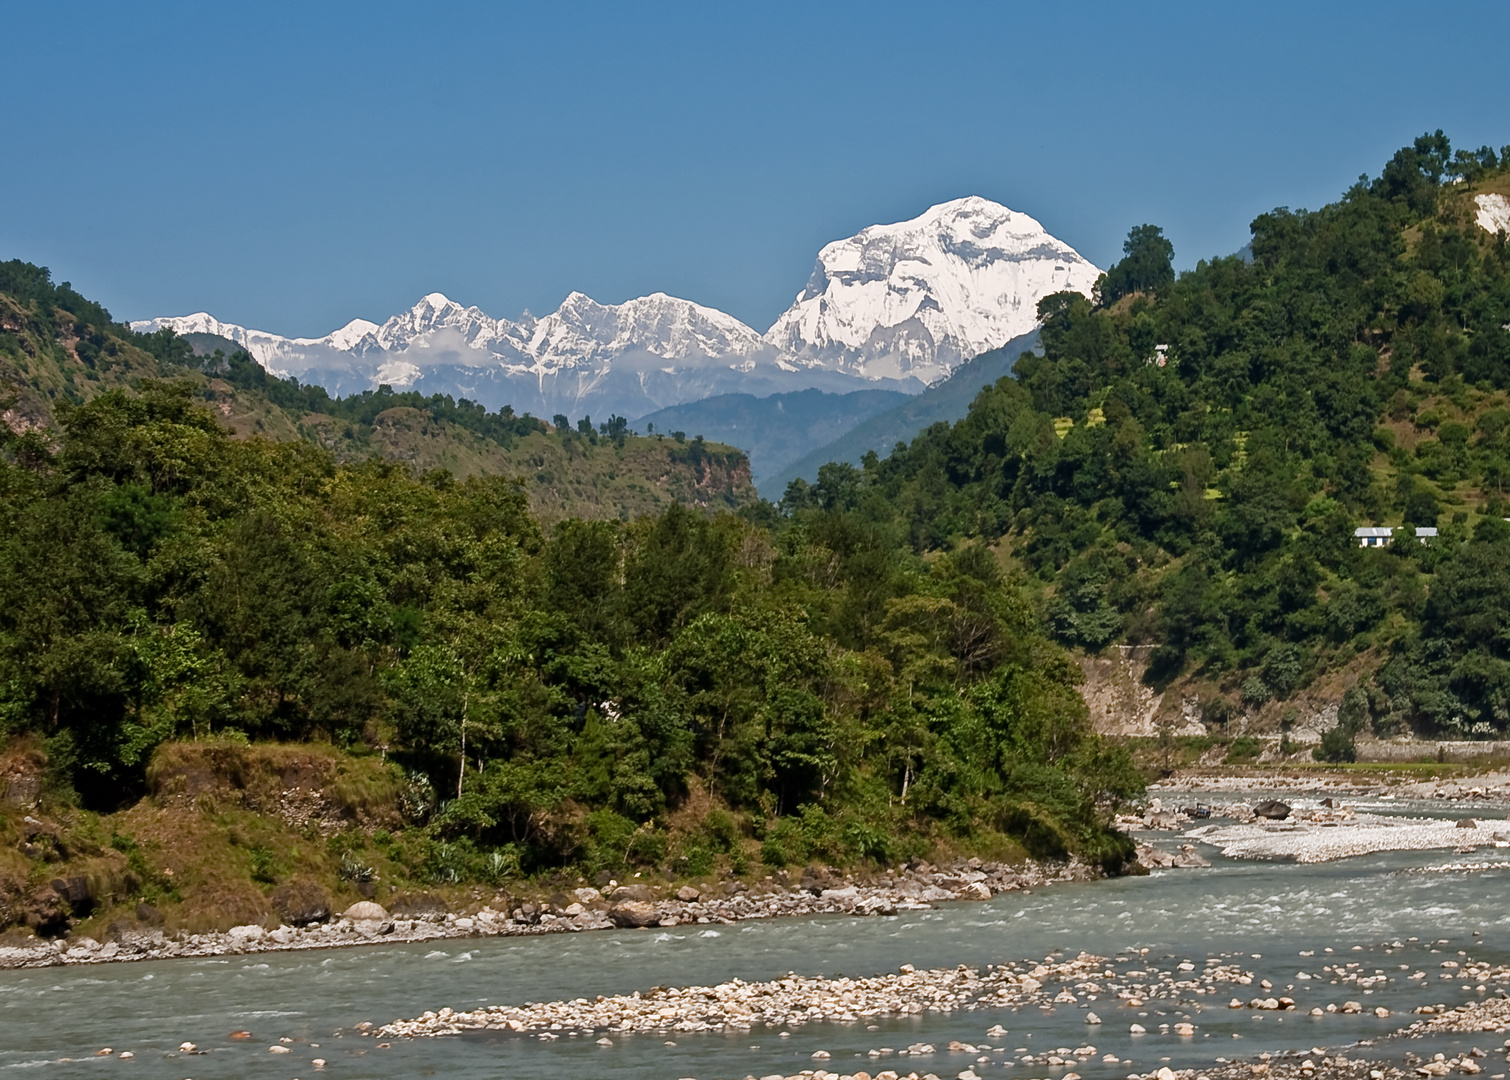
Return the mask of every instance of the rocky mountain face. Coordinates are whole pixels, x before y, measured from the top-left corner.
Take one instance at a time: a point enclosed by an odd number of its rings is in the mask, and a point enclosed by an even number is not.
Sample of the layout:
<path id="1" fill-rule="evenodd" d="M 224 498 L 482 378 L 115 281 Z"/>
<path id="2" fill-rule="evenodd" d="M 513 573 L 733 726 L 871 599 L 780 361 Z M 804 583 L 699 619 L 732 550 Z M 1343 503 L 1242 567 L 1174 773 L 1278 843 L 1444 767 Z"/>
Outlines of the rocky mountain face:
<path id="1" fill-rule="evenodd" d="M 134 322 L 139 331 L 167 326 L 182 334 L 210 334 L 236 342 L 270 371 L 348 395 L 382 385 L 471 399 L 494 409 L 511 404 L 516 412 L 642 416 L 663 408 L 727 393 L 765 395 L 810 388 L 842 393 L 871 388 L 917 393 L 962 363 L 1034 328 L 1037 300 L 1061 288 L 1088 292 L 1099 271 L 1029 216 L 973 196 L 936 206 L 914 220 L 871 228 L 823 248 L 808 286 L 764 336 L 726 313 L 658 292 L 610 306 L 574 292 L 549 316 L 501 320 L 435 292 L 380 324 L 358 319 L 321 338 L 290 338 L 221 321 L 204 312 Z"/>
<path id="2" fill-rule="evenodd" d="M 1035 329 L 1037 300 L 1056 291 L 1073 290 L 1088 294 L 1101 272 L 1070 247 L 1046 232 L 1037 220 L 978 196 L 936 205 L 917 218 L 896 224 L 871 226 L 855 236 L 823 247 L 806 288 L 764 336 L 767 342 L 791 358 L 871 378 L 913 378 L 930 385 L 962 363 Z"/>

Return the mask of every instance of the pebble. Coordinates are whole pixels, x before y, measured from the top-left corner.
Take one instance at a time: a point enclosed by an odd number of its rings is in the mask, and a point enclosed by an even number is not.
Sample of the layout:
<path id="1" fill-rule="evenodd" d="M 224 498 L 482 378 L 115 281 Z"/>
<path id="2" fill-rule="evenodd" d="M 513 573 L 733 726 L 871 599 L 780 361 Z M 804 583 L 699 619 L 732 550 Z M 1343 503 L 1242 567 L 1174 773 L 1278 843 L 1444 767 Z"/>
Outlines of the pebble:
<path id="1" fill-rule="evenodd" d="M 496 1005 L 462 1013 L 446 1007 L 411 1020 L 398 1020 L 364 1033 L 380 1037 L 424 1037 L 455 1034 L 465 1030 L 487 1029 L 546 1034 L 557 1032 L 666 1032 L 747 1030 L 757 1024 L 788 1029 L 824 1019 L 851 1021 L 867 1018 L 1039 1004 L 1054 1000 L 1045 984 L 1101 989 L 1101 980 L 1113 976 L 1104 958 L 1083 953 L 1071 959 L 1057 958 L 977 969 L 965 966 L 920 971 L 907 964 L 895 974 L 858 978 L 789 975 L 783 979 L 760 982 L 731 981 L 714 986 L 664 987 L 590 1001 L 584 998 L 518 1006 Z M 934 1053 L 930 1043 L 908 1046 L 908 1054 Z"/>

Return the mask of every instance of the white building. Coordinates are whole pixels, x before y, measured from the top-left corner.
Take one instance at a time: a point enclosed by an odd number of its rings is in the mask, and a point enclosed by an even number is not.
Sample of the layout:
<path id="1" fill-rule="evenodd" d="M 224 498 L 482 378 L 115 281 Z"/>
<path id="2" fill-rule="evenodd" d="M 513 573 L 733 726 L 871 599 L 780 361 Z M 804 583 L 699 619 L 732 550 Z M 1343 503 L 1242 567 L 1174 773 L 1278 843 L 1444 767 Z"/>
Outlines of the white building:
<path id="1" fill-rule="evenodd" d="M 1394 528 L 1365 526 L 1356 528 L 1354 534 L 1359 546 L 1366 548 L 1372 547 L 1376 548 L 1388 546 L 1393 539 Z M 1414 527 L 1414 535 L 1420 543 L 1425 544 L 1437 538 L 1439 534 L 1437 527 Z"/>

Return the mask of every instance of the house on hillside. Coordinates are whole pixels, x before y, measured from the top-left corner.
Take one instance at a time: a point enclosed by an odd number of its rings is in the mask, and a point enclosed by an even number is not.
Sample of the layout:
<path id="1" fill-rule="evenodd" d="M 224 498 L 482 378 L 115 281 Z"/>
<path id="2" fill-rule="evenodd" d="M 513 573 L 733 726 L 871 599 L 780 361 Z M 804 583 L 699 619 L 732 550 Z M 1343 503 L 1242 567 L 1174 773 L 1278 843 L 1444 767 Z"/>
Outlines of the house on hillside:
<path id="1" fill-rule="evenodd" d="M 1355 529 L 1354 536 L 1361 548 L 1388 546 L 1392 540 L 1395 529 L 1388 527 L 1363 526 Z M 1439 534 L 1436 527 L 1417 526 L 1414 530 L 1414 534 L 1419 543 L 1425 544 L 1437 538 Z"/>

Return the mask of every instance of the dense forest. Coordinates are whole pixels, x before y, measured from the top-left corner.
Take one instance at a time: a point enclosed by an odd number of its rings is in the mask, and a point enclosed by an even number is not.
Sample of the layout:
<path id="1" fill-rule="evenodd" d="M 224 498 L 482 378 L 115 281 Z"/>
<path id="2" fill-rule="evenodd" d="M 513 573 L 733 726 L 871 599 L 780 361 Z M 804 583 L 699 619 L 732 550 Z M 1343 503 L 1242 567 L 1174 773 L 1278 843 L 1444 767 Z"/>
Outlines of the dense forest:
<path id="1" fill-rule="evenodd" d="M 913 551 L 945 550 L 974 536 L 998 541 L 1035 587 L 1043 624 L 1062 643 L 1094 652 L 1116 642 L 1157 646 L 1148 678 L 1200 692 L 1208 725 L 1291 701 L 1322 677 L 1343 677 L 1342 726 L 1323 753 L 1344 758 L 1356 733 L 1500 737 L 1510 728 L 1510 320 L 1510 253 L 1504 233 L 1491 234 L 1476 223 L 1477 195 L 1510 193 L 1505 151 L 1456 152 L 1438 131 L 1397 152 L 1376 179 L 1361 178 L 1340 201 L 1316 211 L 1274 210 L 1252 222 L 1251 254 L 1212 259 L 1176 276 L 1169 241 L 1153 225 L 1136 228 L 1093 298 L 1065 292 L 1042 300 L 1042 351 L 980 394 L 963 422 L 935 426 L 882 461 L 828 466 L 815 485 L 793 484 L 782 503 L 788 515 L 837 510 L 903 531 Z M 1388 547 L 1362 549 L 1353 530 L 1364 525 L 1407 527 Z M 1440 535 L 1417 544 L 1414 527 L 1435 527 Z"/>
<path id="2" fill-rule="evenodd" d="M 5 435 L 0 477 L 0 722 L 11 736 L 40 739 L 58 795 L 107 812 L 142 795 L 155 751 L 176 740 L 325 742 L 384 759 L 401 775 L 413 873 L 460 876 L 632 863 L 686 869 L 718 856 L 773 865 L 901 859 L 950 842 L 1083 855 L 1116 871 L 1130 858 L 1128 841 L 1108 828 L 1108 811 L 1142 787 L 1125 753 L 1092 735 L 1071 657 L 1039 630 L 1033 610 L 984 544 L 961 544 L 939 557 L 917 554 L 900 533 L 839 510 L 768 521 L 771 511 L 711 516 L 678 506 L 631 522 L 569 520 L 544 529 L 529 513 L 521 486 L 505 477 L 459 479 L 376 459 L 344 465 L 310 442 L 232 438 L 187 382 L 146 381 L 57 408 L 58 428 Z M 666 818 L 691 800 L 704 812 L 673 836 Z"/>
<path id="3" fill-rule="evenodd" d="M 1157 646 L 1149 680 L 1199 691 L 1210 724 L 1285 707 L 1323 679 L 1343 675 L 1342 724 L 1324 752 L 1344 758 L 1358 730 L 1502 734 L 1510 718 L 1510 250 L 1474 222 L 1475 195 L 1510 191 L 1500 153 L 1456 153 L 1440 133 L 1420 138 L 1329 207 L 1261 215 L 1248 251 L 1177 274 L 1160 228 L 1140 225 L 1092 297 L 1059 293 L 1041 302 L 1042 350 L 977 397 L 968 416 L 856 468 L 836 463 L 772 503 L 713 513 L 676 506 L 624 520 L 539 520 L 518 481 L 339 455 L 312 439 L 233 435 L 212 408 L 207 375 L 298 410 L 371 423 L 379 394 L 340 402 L 269 377 L 244 357 L 194 358 L 172 334 L 133 335 L 71 289 L 12 262 L 0 283 L 14 310 L 55 331 L 91 369 L 127 352 L 156 357 L 163 375 L 57 399 L 52 425 L 12 424 L 0 434 L 0 731 L 45 751 L 54 797 L 103 811 L 131 803 L 147 786 L 152 757 L 176 741 L 323 743 L 382 762 L 403 791 L 409 873 L 456 878 L 567 867 L 766 865 L 908 858 L 947 845 L 1084 857 L 1117 871 L 1132 853 L 1109 813 L 1143 786 L 1125 749 L 1091 732 L 1075 656 L 1124 642 Z M 417 400 L 446 422 L 498 441 L 547 437 L 536 420 Z M 614 444 L 626 430 L 557 418 L 549 439 Z M 1366 523 L 1405 527 L 1390 547 L 1360 549 L 1352 532 Z M 0 330 L 0 355 L 26 351 Z"/>

